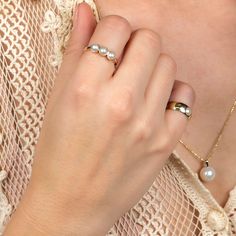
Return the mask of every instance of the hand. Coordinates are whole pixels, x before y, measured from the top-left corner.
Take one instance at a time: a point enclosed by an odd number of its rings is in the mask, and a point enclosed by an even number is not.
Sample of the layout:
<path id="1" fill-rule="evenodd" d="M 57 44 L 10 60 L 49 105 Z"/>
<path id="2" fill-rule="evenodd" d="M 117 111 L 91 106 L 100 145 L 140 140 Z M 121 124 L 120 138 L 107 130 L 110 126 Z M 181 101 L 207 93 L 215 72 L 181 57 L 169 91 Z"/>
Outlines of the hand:
<path id="1" fill-rule="evenodd" d="M 165 109 L 169 99 L 185 103 L 192 107 L 194 98 L 193 90 L 187 85 L 179 81 L 175 82 L 176 67 L 175 63 L 171 57 L 161 53 L 161 44 L 159 36 L 153 31 L 146 29 L 140 29 L 133 32 L 129 22 L 120 16 L 106 16 L 97 25 L 90 9 L 86 4 L 81 4 L 79 8 L 79 14 L 74 20 L 74 27 L 56 82 L 54 90 L 50 98 L 38 143 L 36 149 L 32 177 L 26 192 L 19 206 L 18 215 L 22 214 L 40 231 L 53 235 L 104 235 L 121 216 L 137 203 L 151 185 L 181 136 L 187 124 L 187 119 L 183 114 Z M 90 51 L 83 51 L 84 47 L 93 43 L 98 43 L 115 51 L 120 63 L 115 73 L 113 63 Z"/>

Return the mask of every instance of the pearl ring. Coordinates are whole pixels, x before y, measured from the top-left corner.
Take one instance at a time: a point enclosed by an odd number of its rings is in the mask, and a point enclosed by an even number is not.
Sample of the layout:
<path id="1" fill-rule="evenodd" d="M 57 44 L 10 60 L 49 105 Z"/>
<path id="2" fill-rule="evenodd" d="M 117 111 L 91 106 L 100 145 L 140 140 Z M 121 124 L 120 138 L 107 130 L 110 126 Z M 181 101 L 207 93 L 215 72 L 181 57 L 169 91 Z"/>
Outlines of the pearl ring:
<path id="1" fill-rule="evenodd" d="M 109 49 L 105 47 L 98 44 L 92 44 L 90 45 L 85 47 L 84 50 L 84 51 L 89 50 L 95 53 L 97 53 L 102 56 L 106 58 L 108 60 L 113 62 L 115 67 L 117 66 L 118 61 L 117 61 L 115 53 L 113 51 L 107 50 Z"/>

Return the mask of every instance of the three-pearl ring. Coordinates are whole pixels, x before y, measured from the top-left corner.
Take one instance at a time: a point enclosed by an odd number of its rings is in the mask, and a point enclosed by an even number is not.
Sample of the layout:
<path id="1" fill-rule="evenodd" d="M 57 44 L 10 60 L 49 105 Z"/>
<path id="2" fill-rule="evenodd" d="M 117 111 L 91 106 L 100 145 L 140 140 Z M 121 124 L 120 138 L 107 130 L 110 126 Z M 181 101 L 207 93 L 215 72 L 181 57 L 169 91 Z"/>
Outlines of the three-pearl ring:
<path id="1" fill-rule="evenodd" d="M 186 116 L 187 116 L 188 119 L 190 119 L 192 115 L 192 111 L 190 107 L 185 104 L 180 102 L 170 101 L 169 103 L 168 101 L 167 108 L 168 109 L 181 112 L 182 113 Z"/>
<path id="2" fill-rule="evenodd" d="M 116 58 L 116 54 L 112 51 L 108 50 L 109 49 L 105 47 L 98 44 L 92 44 L 90 45 L 85 47 L 84 50 L 84 51 L 89 50 L 92 52 L 97 53 L 102 56 L 106 58 L 108 60 L 113 62 L 115 67 L 116 67 L 118 62 Z"/>

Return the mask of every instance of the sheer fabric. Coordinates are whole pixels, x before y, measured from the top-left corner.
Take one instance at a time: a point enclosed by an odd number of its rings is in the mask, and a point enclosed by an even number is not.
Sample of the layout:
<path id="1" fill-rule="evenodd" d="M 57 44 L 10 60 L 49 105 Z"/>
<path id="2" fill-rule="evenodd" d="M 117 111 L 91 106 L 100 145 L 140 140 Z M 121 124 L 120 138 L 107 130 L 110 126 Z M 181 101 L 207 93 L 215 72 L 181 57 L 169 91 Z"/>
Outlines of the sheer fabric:
<path id="1" fill-rule="evenodd" d="M 60 66 L 65 47 L 72 27 L 72 16 L 76 4 L 83 0 L 1 0 L 0 5 L 0 138 L 0 164 L 1 168 L 0 175 L 1 186 L 0 191 L 0 228 L 2 232 L 18 204 L 31 176 L 34 148 L 38 139 L 49 95 L 53 87 L 56 74 Z M 158 235 L 163 236 L 176 235 L 202 235 L 206 236 L 227 235 L 236 235 L 236 186 L 231 192 L 227 203 L 224 208 L 220 207 L 210 193 L 201 183 L 198 178 L 181 159 L 177 153 L 173 153 L 149 189 L 136 205 L 134 206 L 118 220 L 106 235 L 138 235 L 151 236 Z M 91 6 L 98 22 L 99 16 L 95 3 L 91 0 L 85 0 Z"/>

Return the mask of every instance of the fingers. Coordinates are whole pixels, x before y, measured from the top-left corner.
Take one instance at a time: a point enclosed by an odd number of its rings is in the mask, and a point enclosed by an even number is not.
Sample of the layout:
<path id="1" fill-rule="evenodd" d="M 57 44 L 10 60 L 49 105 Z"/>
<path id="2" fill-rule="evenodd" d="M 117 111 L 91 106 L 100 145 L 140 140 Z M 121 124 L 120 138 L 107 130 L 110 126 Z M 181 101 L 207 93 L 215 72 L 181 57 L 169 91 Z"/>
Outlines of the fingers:
<path id="1" fill-rule="evenodd" d="M 150 30 L 146 29 L 139 29 L 133 33 L 128 44 L 125 51 L 125 54 L 119 67 L 114 76 L 114 80 L 115 86 L 120 87 L 128 87 L 135 93 L 140 95 L 138 96 L 133 96 L 138 97 L 143 100 L 146 88 L 154 69 L 157 62 L 158 56 L 159 58 L 161 44 L 159 36 L 154 32 Z"/>
<path id="2" fill-rule="evenodd" d="M 148 117 L 152 117 L 155 119 L 157 112 L 159 116 L 163 114 L 162 119 L 164 119 L 165 112 L 167 103 L 169 99 L 172 89 L 176 75 L 176 64 L 174 60 L 169 56 L 165 54 L 161 54 L 157 62 L 149 84 L 148 84 L 145 95 L 146 101 L 147 115 Z"/>
<path id="3" fill-rule="evenodd" d="M 169 133 L 173 139 L 174 140 L 179 140 L 181 137 L 186 127 L 188 120 L 187 116 L 181 112 L 177 111 L 170 110 L 168 109 L 165 114 L 165 123 L 167 130 L 168 128 Z M 187 84 L 183 82 L 179 81 L 175 81 L 175 82 L 169 101 L 173 101 L 181 102 L 189 106 L 192 110 L 195 99 L 195 93 L 193 89 Z"/>
<path id="4" fill-rule="evenodd" d="M 116 58 L 120 57 L 126 44 L 130 37 L 131 33 L 131 27 L 128 21 L 124 17 L 110 15 L 103 18 L 101 20 L 98 24 L 93 35 L 92 36 L 89 42 L 89 45 L 94 44 L 98 44 L 105 47 L 109 50 L 114 52 L 116 54 Z M 87 77 L 88 71 L 95 73 L 90 73 L 89 78 L 85 78 L 90 80 L 94 83 L 101 83 L 101 81 L 105 81 L 111 77 L 114 71 L 114 64 L 110 61 L 100 55 L 96 53 L 91 52 L 90 50 L 86 50 L 80 58 L 78 71 L 80 78 Z"/>

